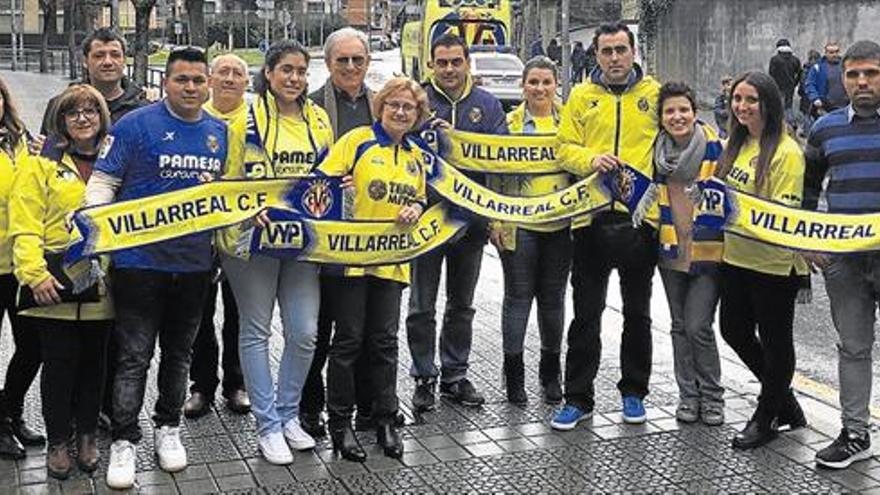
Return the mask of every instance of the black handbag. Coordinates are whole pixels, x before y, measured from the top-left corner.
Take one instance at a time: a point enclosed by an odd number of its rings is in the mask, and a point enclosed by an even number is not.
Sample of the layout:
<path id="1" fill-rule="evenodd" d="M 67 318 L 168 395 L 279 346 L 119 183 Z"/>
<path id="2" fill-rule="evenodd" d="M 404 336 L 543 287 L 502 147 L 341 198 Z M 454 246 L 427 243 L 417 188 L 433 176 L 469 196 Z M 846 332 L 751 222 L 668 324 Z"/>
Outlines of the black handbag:
<path id="1" fill-rule="evenodd" d="M 62 303 L 95 303 L 100 301 L 100 295 L 97 281 L 82 292 L 76 293 L 73 292 L 73 283 L 63 265 L 64 253 L 60 252 L 57 253 L 45 253 L 44 258 L 47 263 L 47 267 L 50 274 L 65 288 L 56 290 L 61 299 Z M 32 289 L 28 286 L 22 284 L 19 291 L 17 309 L 21 311 L 41 306 L 35 299 Z"/>

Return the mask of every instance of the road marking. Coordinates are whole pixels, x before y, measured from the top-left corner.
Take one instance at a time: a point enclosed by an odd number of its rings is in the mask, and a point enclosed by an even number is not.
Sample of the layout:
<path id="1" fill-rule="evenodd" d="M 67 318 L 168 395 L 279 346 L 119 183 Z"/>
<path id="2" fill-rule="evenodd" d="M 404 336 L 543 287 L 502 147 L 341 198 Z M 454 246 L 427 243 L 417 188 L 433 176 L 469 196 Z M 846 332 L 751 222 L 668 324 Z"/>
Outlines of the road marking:
<path id="1" fill-rule="evenodd" d="M 793 387 L 799 391 L 811 395 L 836 408 L 840 408 L 839 399 L 839 391 L 831 386 L 821 383 L 795 371 L 792 381 Z M 872 418 L 880 420 L 880 408 L 870 406 L 869 408 Z"/>

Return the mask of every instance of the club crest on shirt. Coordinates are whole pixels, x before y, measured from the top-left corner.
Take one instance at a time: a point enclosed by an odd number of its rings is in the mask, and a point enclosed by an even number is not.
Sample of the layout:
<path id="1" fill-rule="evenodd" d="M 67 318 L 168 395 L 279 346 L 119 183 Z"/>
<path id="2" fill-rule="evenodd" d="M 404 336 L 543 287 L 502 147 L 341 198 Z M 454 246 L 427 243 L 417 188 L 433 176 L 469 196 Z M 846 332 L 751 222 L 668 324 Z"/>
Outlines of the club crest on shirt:
<path id="1" fill-rule="evenodd" d="M 370 182 L 368 189 L 368 193 L 370 198 L 375 201 L 380 201 L 386 197 L 388 188 L 385 182 L 379 179 L 375 179 Z"/>
<path id="2" fill-rule="evenodd" d="M 643 112 L 647 112 L 649 109 L 649 103 L 646 97 L 641 97 L 638 102 L 638 106 L 639 110 Z"/>
<path id="3" fill-rule="evenodd" d="M 219 141 L 217 137 L 211 134 L 208 134 L 206 143 L 208 148 L 212 153 L 217 153 L 220 147 Z"/>
<path id="4" fill-rule="evenodd" d="M 104 159 L 108 156 L 114 142 L 114 136 L 107 134 L 103 140 L 103 144 L 99 152 L 99 159 Z"/>
<path id="5" fill-rule="evenodd" d="M 301 203 L 305 211 L 316 218 L 322 218 L 332 208 L 334 200 L 329 182 L 325 180 L 315 180 L 307 189 L 302 197 Z"/>
<path id="6" fill-rule="evenodd" d="M 615 192 L 617 193 L 617 197 L 624 202 L 628 202 L 631 198 L 634 192 L 635 182 L 635 177 L 632 171 L 623 169 L 621 168 L 615 177 L 614 182 Z"/>
<path id="7" fill-rule="evenodd" d="M 481 122 L 483 118 L 483 114 L 482 110 L 478 107 L 472 107 L 468 114 L 468 117 L 471 122 L 475 124 Z"/>

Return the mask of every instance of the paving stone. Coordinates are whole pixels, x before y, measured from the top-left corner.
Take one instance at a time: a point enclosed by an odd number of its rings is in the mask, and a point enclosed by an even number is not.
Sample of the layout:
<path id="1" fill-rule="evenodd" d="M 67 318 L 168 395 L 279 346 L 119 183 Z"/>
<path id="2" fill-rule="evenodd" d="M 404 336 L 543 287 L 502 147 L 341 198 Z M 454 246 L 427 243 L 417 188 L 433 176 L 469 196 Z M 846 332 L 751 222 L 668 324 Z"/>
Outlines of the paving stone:
<path id="1" fill-rule="evenodd" d="M 526 438 L 521 437 L 512 439 L 495 441 L 505 452 L 514 452 L 537 449 L 539 447 Z"/>
<path id="2" fill-rule="evenodd" d="M 155 470 L 153 471 L 144 471 L 136 473 L 136 482 L 138 486 L 161 485 L 174 485 L 174 479 L 171 474 L 161 470 Z"/>
<path id="3" fill-rule="evenodd" d="M 334 477 L 342 477 L 348 475 L 359 474 L 363 474 L 367 472 L 365 466 L 361 463 L 348 461 L 341 459 L 335 462 L 327 464 L 327 468 Z"/>
<path id="4" fill-rule="evenodd" d="M 384 484 L 387 488 L 396 493 L 404 492 L 409 493 L 427 487 L 426 483 L 413 469 L 407 468 L 376 473 L 376 475 Z"/>
<path id="5" fill-rule="evenodd" d="M 214 477 L 218 478 L 235 475 L 249 474 L 248 464 L 241 460 L 232 460 L 234 461 L 214 462 L 208 464 L 208 467 Z"/>
<path id="6" fill-rule="evenodd" d="M 414 452 L 404 452 L 402 459 L 403 464 L 411 467 L 437 463 L 439 460 L 434 455 L 427 451 L 416 451 Z"/>
<path id="7" fill-rule="evenodd" d="M 528 437 L 531 442 L 539 448 L 545 448 L 563 446 L 567 445 L 567 443 L 561 436 L 554 434 L 549 434 L 545 435 Z"/>
<path id="8" fill-rule="evenodd" d="M 21 485 L 40 484 L 47 482 L 47 476 L 46 467 L 41 468 L 38 468 L 23 470 L 19 472 L 19 481 Z"/>
<path id="9" fill-rule="evenodd" d="M 354 493 L 378 493 L 387 489 L 379 477 L 373 473 L 360 473 L 358 474 L 351 474 L 338 477 L 348 490 Z"/>
<path id="10" fill-rule="evenodd" d="M 474 430 L 451 434 L 450 437 L 456 442 L 461 445 L 469 445 L 479 443 L 487 442 L 491 439 L 486 434 L 478 430 Z"/>
<path id="11" fill-rule="evenodd" d="M 519 438 L 520 436 L 519 432 L 513 428 L 507 427 L 497 427 L 483 430 L 482 433 L 487 436 L 492 440 L 501 440 Z"/>
<path id="12" fill-rule="evenodd" d="M 215 493 L 219 490 L 213 479 L 207 478 L 205 479 L 199 479 L 184 481 L 178 481 L 177 485 L 180 493 L 188 495 L 210 494 Z"/>
<path id="13" fill-rule="evenodd" d="M 328 468 L 324 465 L 307 465 L 301 466 L 294 464 L 289 469 L 297 481 L 302 482 L 310 481 L 314 480 L 331 478 L 332 475 Z"/>
<path id="14" fill-rule="evenodd" d="M 527 437 L 548 435 L 553 431 L 546 422 L 535 422 L 533 423 L 528 423 L 516 426 L 515 429 L 522 435 Z"/>
<path id="15" fill-rule="evenodd" d="M 225 491 L 247 489 L 254 488 L 257 486 L 253 477 L 249 474 L 239 474 L 237 475 L 215 478 L 220 490 Z"/>
<path id="16" fill-rule="evenodd" d="M 187 468 L 182 471 L 172 474 L 173 477 L 178 483 L 195 480 L 210 478 L 211 474 L 206 464 L 196 464 L 190 463 Z"/>
<path id="17" fill-rule="evenodd" d="M 419 439 L 418 442 L 423 445 L 426 449 L 431 450 L 456 446 L 456 443 L 451 436 L 445 435 L 436 435 L 434 436 L 430 436 Z"/>
<path id="18" fill-rule="evenodd" d="M 342 494 L 348 493 L 344 485 L 341 480 L 325 478 L 326 479 L 315 479 L 302 482 L 300 486 L 306 493 L 319 495 Z"/>
<path id="19" fill-rule="evenodd" d="M 62 492 L 75 494 L 82 493 L 90 493 L 94 491 L 92 480 L 86 477 L 78 479 L 69 479 L 59 483 Z M 103 480 L 99 480 L 101 483 Z"/>
<path id="20" fill-rule="evenodd" d="M 441 449 L 431 450 L 431 452 L 435 457 L 441 461 L 445 461 L 461 459 L 465 459 L 471 457 L 471 453 L 463 447 L 451 447 Z"/>
<path id="21" fill-rule="evenodd" d="M 820 476 L 844 486 L 847 490 L 858 491 L 880 487 L 880 481 L 866 475 L 850 469 L 835 471 L 822 469 L 815 472 Z"/>
<path id="22" fill-rule="evenodd" d="M 289 470 L 282 466 L 277 466 L 276 470 L 263 469 L 254 471 L 253 476 L 259 486 L 268 486 L 288 484 L 294 482 L 294 477 Z"/>
<path id="23" fill-rule="evenodd" d="M 487 456 L 497 454 L 503 453 L 505 451 L 499 445 L 493 442 L 486 442 L 484 443 L 473 444 L 465 446 L 465 447 L 471 454 L 477 457 Z"/>

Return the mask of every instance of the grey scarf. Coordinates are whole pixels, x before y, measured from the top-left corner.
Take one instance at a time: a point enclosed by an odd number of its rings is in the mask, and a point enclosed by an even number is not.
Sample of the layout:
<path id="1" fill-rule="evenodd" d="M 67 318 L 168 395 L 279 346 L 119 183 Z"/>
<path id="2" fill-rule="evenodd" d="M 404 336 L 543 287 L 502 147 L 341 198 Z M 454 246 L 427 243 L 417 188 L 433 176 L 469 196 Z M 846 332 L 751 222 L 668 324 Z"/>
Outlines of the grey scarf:
<path id="1" fill-rule="evenodd" d="M 700 125 L 696 125 L 694 132 L 688 144 L 682 149 L 663 129 L 658 133 L 654 148 L 654 162 L 657 173 L 679 182 L 690 184 L 697 178 L 706 149 L 707 143 L 706 136 Z"/>

